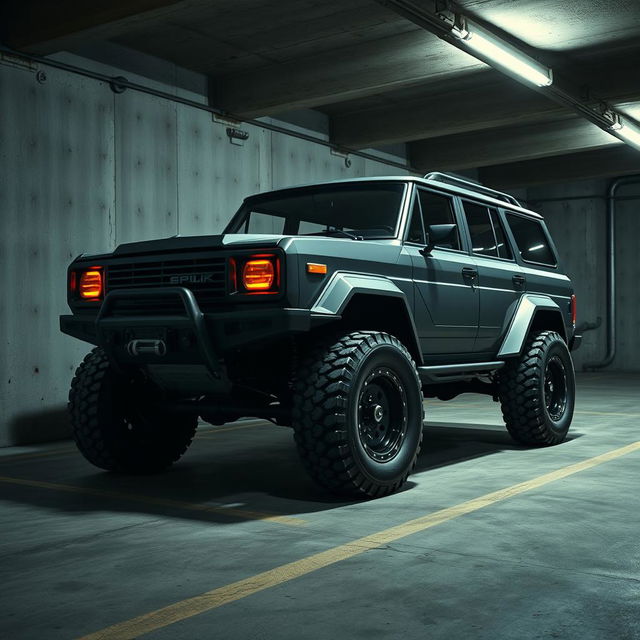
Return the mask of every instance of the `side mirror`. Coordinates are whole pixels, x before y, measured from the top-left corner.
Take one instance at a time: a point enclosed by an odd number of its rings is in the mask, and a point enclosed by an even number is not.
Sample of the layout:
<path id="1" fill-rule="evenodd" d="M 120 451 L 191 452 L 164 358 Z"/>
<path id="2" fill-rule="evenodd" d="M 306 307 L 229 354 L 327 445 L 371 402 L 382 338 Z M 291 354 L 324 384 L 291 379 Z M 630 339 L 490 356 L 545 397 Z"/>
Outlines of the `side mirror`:
<path id="1" fill-rule="evenodd" d="M 430 255 L 435 246 L 443 244 L 452 243 L 456 236 L 457 226 L 456 224 L 439 224 L 435 225 L 429 225 L 427 229 L 426 238 L 427 246 L 420 252 L 426 256 Z"/>

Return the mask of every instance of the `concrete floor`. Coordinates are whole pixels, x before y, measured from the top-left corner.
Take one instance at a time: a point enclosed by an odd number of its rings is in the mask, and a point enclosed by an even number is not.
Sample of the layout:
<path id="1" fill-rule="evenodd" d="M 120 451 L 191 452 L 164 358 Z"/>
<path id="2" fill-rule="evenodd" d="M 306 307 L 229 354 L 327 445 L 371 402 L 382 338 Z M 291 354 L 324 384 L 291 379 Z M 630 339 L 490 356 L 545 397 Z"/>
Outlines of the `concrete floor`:
<path id="1" fill-rule="evenodd" d="M 202 428 L 187 455 L 167 474 L 150 477 L 121 477 L 93 469 L 68 443 L 0 450 L 0 603 L 0 637 L 12 640 L 78 638 L 178 602 L 176 609 L 152 618 L 154 627 L 120 627 L 91 638 L 210 639 L 389 638 L 640 639 L 640 453 L 637 449 L 555 481 L 547 481 L 510 498 L 501 495 L 469 513 L 450 511 L 445 521 L 408 535 L 404 528 L 392 542 L 348 545 L 358 539 L 640 441 L 640 375 L 597 374 L 580 375 L 578 403 L 569 441 L 555 448 L 528 450 L 513 445 L 503 428 L 497 406 L 489 398 L 467 395 L 448 403 L 428 402 L 424 449 L 406 490 L 387 498 L 365 502 L 342 502 L 326 496 L 310 482 L 297 459 L 290 430 L 259 422 Z M 243 598 L 242 586 L 226 585 L 298 560 Z M 306 557 L 337 547 L 330 565 L 317 569 Z M 208 598 L 182 601 L 219 588 Z"/>

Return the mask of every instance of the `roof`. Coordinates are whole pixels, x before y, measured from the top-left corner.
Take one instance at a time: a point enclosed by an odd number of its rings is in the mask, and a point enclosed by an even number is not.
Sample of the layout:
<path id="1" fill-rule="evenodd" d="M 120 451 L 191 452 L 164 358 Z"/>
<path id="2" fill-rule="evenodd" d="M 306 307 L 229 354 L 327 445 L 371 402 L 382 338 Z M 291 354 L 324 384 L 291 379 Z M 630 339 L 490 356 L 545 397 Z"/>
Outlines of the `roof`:
<path id="1" fill-rule="evenodd" d="M 493 191 L 484 185 L 464 180 L 466 186 L 460 186 L 436 179 L 430 179 L 426 177 L 389 175 L 385 176 L 365 177 L 324 181 L 281 188 L 248 196 L 245 200 L 256 198 L 269 194 L 286 192 L 328 185 L 370 182 L 410 182 L 431 188 L 435 188 L 456 195 L 469 198 L 480 199 L 490 205 L 541 219 L 541 214 L 521 206 L 515 198 L 501 192 L 495 191 L 495 196 L 489 195 L 487 191 Z M 507 201 L 504 196 L 512 199 L 512 201 Z M 446 176 L 455 178 L 455 176 Z M 439 174 L 444 176 L 447 174 Z"/>

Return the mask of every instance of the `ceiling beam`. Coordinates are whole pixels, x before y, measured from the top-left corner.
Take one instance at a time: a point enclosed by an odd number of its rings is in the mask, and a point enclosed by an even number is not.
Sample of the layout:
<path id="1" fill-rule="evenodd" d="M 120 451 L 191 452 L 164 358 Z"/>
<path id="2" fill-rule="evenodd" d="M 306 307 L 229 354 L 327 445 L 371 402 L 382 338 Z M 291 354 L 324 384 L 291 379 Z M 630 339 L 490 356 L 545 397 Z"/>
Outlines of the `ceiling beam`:
<path id="1" fill-rule="evenodd" d="M 498 78 L 487 84 L 488 73 L 468 74 L 466 81 L 448 80 L 445 86 L 435 94 L 428 94 L 419 99 L 392 102 L 393 94 L 385 106 L 333 115 L 331 119 L 331 137 L 336 143 L 352 148 L 365 148 L 380 145 L 442 136 L 501 126 L 507 126 L 552 120 L 567 113 L 567 108 L 549 99 L 544 93 L 516 83 L 506 78 Z M 638 60 L 638 49 L 598 61 L 599 73 L 594 73 L 593 64 L 586 60 L 583 64 L 590 74 L 581 76 L 578 71 L 573 71 L 574 82 L 583 87 L 583 92 L 595 92 L 600 98 L 610 101 L 632 101 L 640 99 L 640 92 L 635 71 L 629 67 L 629 61 Z"/>
<path id="2" fill-rule="evenodd" d="M 479 169 L 478 176 L 481 182 L 494 188 L 509 189 L 545 184 L 597 178 L 614 177 L 633 174 L 640 174 L 640 153 L 624 144 L 608 148 L 514 163 L 484 167 Z"/>
<path id="3" fill-rule="evenodd" d="M 408 148 L 411 164 L 421 171 L 436 170 L 457 170 L 558 155 L 621 144 L 618 140 L 589 122 L 573 117 L 564 120 L 540 124 L 534 124 L 517 127 L 500 128 L 442 137 L 411 143 Z"/>
<path id="4" fill-rule="evenodd" d="M 232 74 L 216 79 L 217 106 L 232 114 L 246 118 L 277 114 L 289 110 L 319 106 L 417 85 L 486 67 L 474 58 L 450 46 L 428 32 L 416 30 L 390 37 L 265 67 L 243 73 Z"/>
<path id="5" fill-rule="evenodd" d="M 72 0 L 60 0 L 53 2 L 46 0 L 5 0 L 2 4 L 2 21 L 1 34 L 3 43 L 15 49 L 38 54 L 48 54 L 58 51 L 87 38 L 111 24 L 132 19 L 144 14 L 154 13 L 185 1 L 183 0 L 95 0 L 83 3 Z"/>
<path id="6" fill-rule="evenodd" d="M 543 96 L 508 80 L 497 80 L 491 83 L 482 83 L 482 77 L 487 74 L 479 73 L 476 85 L 460 87 L 458 81 L 452 80 L 450 90 L 407 102 L 391 102 L 383 107 L 331 116 L 331 138 L 338 144 L 352 148 L 365 148 L 380 145 L 456 134 L 494 127 L 552 119 L 566 113 L 566 109 L 550 101 Z"/>

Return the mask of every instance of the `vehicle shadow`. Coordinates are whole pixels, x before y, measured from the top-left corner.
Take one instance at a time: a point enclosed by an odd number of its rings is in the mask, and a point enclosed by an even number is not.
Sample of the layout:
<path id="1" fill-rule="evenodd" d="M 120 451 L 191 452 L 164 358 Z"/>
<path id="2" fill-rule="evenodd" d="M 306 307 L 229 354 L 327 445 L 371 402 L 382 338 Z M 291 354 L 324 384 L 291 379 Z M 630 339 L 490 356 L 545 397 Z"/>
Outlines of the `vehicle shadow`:
<path id="1" fill-rule="evenodd" d="M 0 480 L 0 497 L 6 500 L 33 505 L 48 510 L 76 513 L 99 512 L 140 513 L 229 524 L 247 520 L 240 512 L 304 518 L 304 514 L 335 509 L 355 502 L 332 496 L 313 483 L 300 462 L 289 429 L 266 425 L 250 429 L 217 433 L 213 430 L 205 430 L 180 462 L 164 473 L 147 476 L 131 476 L 101 471 L 90 465 L 74 450 L 62 456 L 0 461 L 0 476 L 22 479 L 33 484 L 22 485 Z M 428 423 L 424 429 L 425 438 L 415 472 L 423 472 L 511 449 L 519 449 L 506 432 L 474 424 Z"/>

